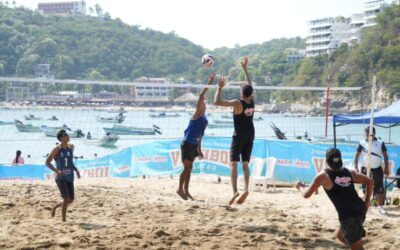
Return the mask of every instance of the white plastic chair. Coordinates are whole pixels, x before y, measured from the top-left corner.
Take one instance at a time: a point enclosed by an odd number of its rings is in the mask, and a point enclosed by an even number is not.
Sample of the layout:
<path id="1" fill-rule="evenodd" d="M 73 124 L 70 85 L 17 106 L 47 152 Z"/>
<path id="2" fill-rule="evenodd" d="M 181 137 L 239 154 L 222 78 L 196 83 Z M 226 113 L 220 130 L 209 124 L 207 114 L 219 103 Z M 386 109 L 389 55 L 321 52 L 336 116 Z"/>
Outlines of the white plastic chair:
<path id="1" fill-rule="evenodd" d="M 274 172 L 275 166 L 277 162 L 277 159 L 273 157 L 268 157 L 266 160 L 267 165 L 266 178 L 268 182 L 268 180 L 272 181 L 273 187 L 275 192 L 276 189 L 274 176 Z"/>
<path id="2" fill-rule="evenodd" d="M 391 205 L 395 204 L 394 203 L 395 198 L 399 197 L 400 199 L 400 189 L 396 187 L 395 186 L 391 192 L 390 191 L 391 201 Z"/>
<path id="3" fill-rule="evenodd" d="M 272 181 L 273 186 L 275 191 L 274 169 L 277 159 L 272 157 L 266 159 L 267 167 L 267 168 L 265 176 L 260 175 L 262 174 L 263 166 L 265 161 L 262 159 L 258 158 L 251 160 L 254 165 L 253 172 L 250 178 L 250 188 L 252 192 L 254 190 L 254 186 L 259 183 L 262 183 L 266 191 L 268 187 L 268 181 Z"/>

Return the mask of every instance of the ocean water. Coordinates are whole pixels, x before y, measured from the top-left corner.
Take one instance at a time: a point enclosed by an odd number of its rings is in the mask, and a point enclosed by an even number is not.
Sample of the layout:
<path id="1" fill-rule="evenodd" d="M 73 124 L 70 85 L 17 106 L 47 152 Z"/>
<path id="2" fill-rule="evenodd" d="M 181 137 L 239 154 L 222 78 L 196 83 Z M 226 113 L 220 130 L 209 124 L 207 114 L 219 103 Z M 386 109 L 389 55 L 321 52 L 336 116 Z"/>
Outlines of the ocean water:
<path id="1" fill-rule="evenodd" d="M 186 111 L 174 112 L 166 112 L 173 114 L 178 113 L 180 117 L 160 118 L 152 118 L 148 115 L 155 112 L 139 110 L 141 111 L 129 111 L 123 115 L 127 117 L 121 125 L 137 127 L 152 127 L 153 124 L 161 128 L 162 134 L 139 136 L 141 135 L 129 136 L 122 135 L 114 148 L 106 148 L 95 145 L 95 140 L 89 141 L 84 138 L 76 139 L 71 137 L 71 141 L 75 146 L 75 155 L 84 159 L 92 159 L 106 155 L 114 153 L 131 146 L 157 140 L 170 139 L 181 139 L 192 113 Z M 105 133 L 102 127 L 112 127 L 112 123 L 101 123 L 96 121 L 96 117 L 114 117 L 118 114 L 106 111 L 73 109 L 54 109 L 50 107 L 46 109 L 0 109 L 0 121 L 13 121 L 17 119 L 25 124 L 53 126 L 60 126 L 64 124 L 73 129 L 80 129 L 86 134 L 89 130 L 93 138 L 101 138 Z M 0 125 L 0 164 L 10 164 L 17 150 L 21 150 L 26 163 L 43 164 L 47 155 L 55 146 L 57 142 L 56 138 L 46 137 L 44 133 L 20 133 L 14 125 Z M 325 129 L 325 117 L 300 117 L 286 116 L 279 114 L 271 114 L 256 112 L 255 118 L 262 117 L 263 121 L 255 121 L 256 138 L 277 138 L 270 126 L 271 121 L 284 132 L 288 139 L 294 139 L 298 136 L 303 136 L 306 130 L 310 138 L 319 138 L 324 137 Z M 363 125 L 348 125 L 337 128 L 337 137 L 342 140 L 353 141 L 359 141 L 363 136 Z M 399 128 L 385 129 L 377 128 L 377 135 L 387 142 L 389 141 L 389 133 L 392 142 L 400 145 Z M 233 126 L 229 128 L 206 128 L 206 136 L 232 137 Z M 232 118 L 223 118 L 223 116 L 232 116 L 228 109 L 223 109 L 227 112 L 208 110 L 207 115 L 210 124 L 217 120 L 232 120 Z M 43 119 L 36 121 L 26 121 L 23 116 L 32 114 Z M 332 123 L 330 117 L 328 132 L 328 137 L 332 138 Z M 46 120 L 55 115 L 60 121 Z"/>

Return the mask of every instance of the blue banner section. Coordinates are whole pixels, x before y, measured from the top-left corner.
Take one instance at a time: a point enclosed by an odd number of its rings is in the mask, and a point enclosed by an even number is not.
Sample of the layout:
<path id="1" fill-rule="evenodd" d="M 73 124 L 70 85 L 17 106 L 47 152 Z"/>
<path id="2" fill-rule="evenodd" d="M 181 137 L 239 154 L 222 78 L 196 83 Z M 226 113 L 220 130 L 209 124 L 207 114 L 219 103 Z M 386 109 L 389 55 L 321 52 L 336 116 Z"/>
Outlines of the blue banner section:
<path id="1" fill-rule="evenodd" d="M 83 178 L 118 177 L 136 177 L 144 175 L 160 176 L 179 175 L 183 168 L 180 148 L 181 140 L 165 140 L 138 145 L 98 159 L 88 160 L 77 160 L 75 163 Z M 298 179 L 304 182 L 310 183 L 317 173 L 321 172 L 325 167 L 325 151 L 333 145 L 325 144 L 316 144 L 300 141 L 288 141 L 256 139 L 254 142 L 249 172 L 253 173 L 255 166 L 262 167 L 261 175 L 265 175 L 268 167 L 266 162 L 271 158 L 276 158 L 273 176 L 277 181 L 294 182 Z M 194 174 L 207 174 L 225 176 L 230 176 L 230 150 L 231 138 L 225 138 L 205 137 L 202 144 L 204 159 L 195 161 L 192 170 Z M 44 165 L 24 165 L 22 166 L 0 166 L 0 179 L 54 179 L 54 174 Z M 353 169 L 353 162 L 356 145 L 339 145 L 345 166 Z M 395 174 L 400 165 L 400 147 L 388 145 L 391 173 Z M 239 174 L 242 175 L 242 168 L 239 164 Z"/>
<path id="2" fill-rule="evenodd" d="M 44 175 L 45 167 L 41 165 L 31 165 L 9 166 L 1 166 L 0 164 L 0 180 L 15 180 L 17 179 L 22 180 L 20 179 L 27 180 L 44 180 Z"/>

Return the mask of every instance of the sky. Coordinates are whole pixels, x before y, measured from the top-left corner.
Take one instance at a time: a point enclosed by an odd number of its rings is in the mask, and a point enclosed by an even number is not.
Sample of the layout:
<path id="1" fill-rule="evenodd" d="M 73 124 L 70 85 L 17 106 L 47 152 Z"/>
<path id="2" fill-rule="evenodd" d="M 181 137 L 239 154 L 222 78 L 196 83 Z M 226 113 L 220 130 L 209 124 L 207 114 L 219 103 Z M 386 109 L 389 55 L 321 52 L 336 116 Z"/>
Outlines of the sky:
<path id="1" fill-rule="evenodd" d="M 307 21 L 318 18 L 340 16 L 350 17 L 352 14 L 362 12 L 365 0 L 242 0 L 111 0 L 86 0 L 87 7 L 98 4 L 114 18 L 120 18 L 123 22 L 134 25 L 138 25 L 144 28 L 149 28 L 167 33 L 172 31 L 176 34 L 208 49 L 213 49 L 221 47 L 227 47 L 231 48 L 237 45 L 243 46 L 248 44 L 261 43 L 276 38 L 301 36 L 305 37 L 307 33 Z M 38 2 L 60 2 L 60 0 L 16 0 L 18 6 L 22 5 L 36 10 Z"/>

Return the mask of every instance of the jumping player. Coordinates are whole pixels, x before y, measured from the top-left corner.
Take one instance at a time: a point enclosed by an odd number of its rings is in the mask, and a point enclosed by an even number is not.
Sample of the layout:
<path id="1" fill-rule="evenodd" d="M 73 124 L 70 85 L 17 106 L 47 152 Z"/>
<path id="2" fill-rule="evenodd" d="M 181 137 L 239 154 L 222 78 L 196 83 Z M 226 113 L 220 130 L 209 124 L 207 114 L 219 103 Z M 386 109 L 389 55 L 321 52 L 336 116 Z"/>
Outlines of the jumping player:
<path id="1" fill-rule="evenodd" d="M 80 178 L 79 170 L 75 166 L 73 160 L 73 156 L 74 146 L 68 142 L 70 141 L 68 134 L 63 129 L 57 132 L 57 138 L 61 143 L 53 149 L 51 153 L 48 157 L 46 161 L 46 166 L 57 174 L 56 179 L 56 183 L 60 191 L 63 201 L 52 208 L 52 217 L 54 217 L 56 212 L 57 208 L 62 207 L 62 221 L 66 222 L 66 214 L 68 205 L 72 203 L 74 199 L 74 170 L 76 173 L 78 178 Z M 53 158 L 56 162 L 56 169 L 51 163 Z"/>
<path id="2" fill-rule="evenodd" d="M 205 97 L 208 88 L 204 88 L 201 92 L 196 106 L 196 109 L 190 121 L 188 126 L 184 132 L 184 138 L 181 144 L 181 155 L 184 169 L 180 176 L 179 185 L 177 192 L 178 195 L 185 200 L 189 199 L 194 201 L 194 199 L 189 192 L 189 186 L 190 178 L 194 160 L 198 156 L 200 160 L 204 157 L 201 148 L 201 144 L 203 135 L 205 130 L 208 123 L 207 119 L 205 115 L 206 110 Z M 215 77 L 215 73 L 209 74 L 208 81 L 209 85 L 213 83 Z"/>
<path id="3" fill-rule="evenodd" d="M 302 190 L 305 186 L 300 182 L 296 184 L 296 188 L 300 190 L 303 194 L 304 198 L 308 198 L 317 190 L 319 186 L 323 186 L 324 189 L 337 210 L 340 224 L 340 228 L 336 233 L 337 238 L 343 243 L 354 250 L 359 250 L 364 249 L 362 238 L 365 237 L 365 231 L 363 225 L 366 213 L 369 207 L 373 186 L 373 180 L 364 175 L 352 170 L 343 167 L 341 153 L 338 149 L 332 148 L 327 150 L 326 157 L 327 169 L 316 176 L 310 186 L 307 190 Z M 354 183 L 366 184 L 367 188 L 364 201 L 359 197 L 354 187 Z"/>
<path id="4" fill-rule="evenodd" d="M 226 80 L 224 78 L 219 81 L 218 88 L 214 101 L 215 105 L 227 107 L 233 107 L 234 132 L 231 145 L 230 152 L 231 178 L 233 192 L 233 196 L 229 202 L 230 205 L 235 202 L 236 198 L 240 197 L 237 202 L 238 204 L 242 204 L 246 199 L 249 193 L 248 189 L 249 185 L 249 180 L 250 174 L 249 169 L 249 165 L 253 144 L 255 132 L 253 121 L 255 107 L 253 97 L 253 89 L 247 68 L 248 62 L 248 58 L 244 58 L 241 64 L 245 74 L 247 83 L 241 88 L 241 99 L 227 100 L 223 100 L 221 97 L 222 90 L 226 84 Z M 237 184 L 238 173 L 237 166 L 240 159 L 242 162 L 242 166 L 245 180 L 244 193 L 240 196 L 238 191 Z"/>

